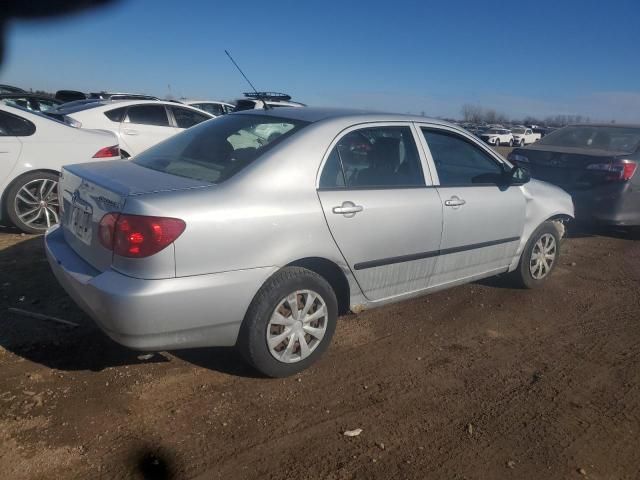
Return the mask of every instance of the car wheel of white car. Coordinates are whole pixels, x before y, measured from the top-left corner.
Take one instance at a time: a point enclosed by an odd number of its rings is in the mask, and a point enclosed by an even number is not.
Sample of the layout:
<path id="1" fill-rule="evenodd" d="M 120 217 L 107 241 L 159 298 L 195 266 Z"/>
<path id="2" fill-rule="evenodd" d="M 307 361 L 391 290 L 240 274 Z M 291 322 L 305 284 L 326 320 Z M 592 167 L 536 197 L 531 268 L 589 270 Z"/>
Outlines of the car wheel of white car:
<path id="1" fill-rule="evenodd" d="M 522 147 L 526 146 L 525 145 L 525 140 L 523 139 L 521 139 L 519 145 Z"/>
<path id="2" fill-rule="evenodd" d="M 512 147 L 513 145 L 513 139 L 510 139 L 509 142 L 509 147 Z"/>
<path id="3" fill-rule="evenodd" d="M 558 230 L 552 221 L 547 221 L 542 224 L 531 236 L 524 249 L 517 269 L 511 274 L 514 280 L 521 288 L 535 288 L 540 286 L 547 280 L 551 273 L 555 269 L 560 253 L 560 236 Z"/>
<path id="4" fill-rule="evenodd" d="M 496 139 L 495 144 L 496 147 L 499 147 L 500 145 L 500 140 L 498 139 Z"/>
<path id="5" fill-rule="evenodd" d="M 298 267 L 286 267 L 275 274 L 267 281 L 256 295 L 247 312 L 240 331 L 237 346 L 247 362 L 264 375 L 271 377 L 285 377 L 303 370 L 316 361 L 326 349 L 331 341 L 336 325 L 338 308 L 335 292 L 324 278 L 312 271 Z"/>
<path id="6" fill-rule="evenodd" d="M 59 204 L 57 188 L 59 175 L 49 172 L 31 172 L 19 178 L 12 183 L 7 192 L 7 215 L 14 226 L 24 232 L 35 234 L 43 233 L 51 226 L 59 222 Z"/>

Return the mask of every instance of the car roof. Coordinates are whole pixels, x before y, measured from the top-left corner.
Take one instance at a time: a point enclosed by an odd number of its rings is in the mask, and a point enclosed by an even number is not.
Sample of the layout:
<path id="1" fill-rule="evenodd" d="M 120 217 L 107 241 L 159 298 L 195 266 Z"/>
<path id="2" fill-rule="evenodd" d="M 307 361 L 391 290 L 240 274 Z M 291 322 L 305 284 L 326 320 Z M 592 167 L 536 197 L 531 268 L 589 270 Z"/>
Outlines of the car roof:
<path id="1" fill-rule="evenodd" d="M 441 120 L 422 116 L 405 114 L 379 112 L 373 111 L 354 109 L 311 107 L 299 108 L 301 107 L 280 107 L 266 110 L 262 109 L 246 110 L 232 113 L 232 115 L 263 115 L 281 118 L 289 118 L 295 120 L 299 120 L 313 123 L 321 121 L 336 120 L 352 120 L 356 122 L 404 121 L 415 122 L 430 123 L 461 128 L 448 122 Z"/>
<path id="2" fill-rule="evenodd" d="M 212 115 L 207 112 L 203 112 L 190 106 L 185 104 L 181 104 L 169 101 L 159 100 L 97 100 L 99 101 L 78 105 L 77 110 L 74 108 L 68 111 L 64 108 L 64 104 L 58 107 L 58 111 L 73 114 L 82 111 L 87 111 L 100 108 L 112 108 L 125 107 L 135 105 L 147 105 L 145 104 L 154 105 L 179 106 L 185 108 L 189 108 L 213 117 Z"/>
<path id="3" fill-rule="evenodd" d="M 220 101 L 216 100 L 194 100 L 188 99 L 190 100 L 181 100 L 182 103 L 189 105 L 195 103 L 210 103 L 223 105 L 232 106 L 233 108 L 233 105 L 227 102 Z"/>
<path id="4" fill-rule="evenodd" d="M 577 124 L 570 124 L 565 126 L 578 127 L 594 127 L 598 128 L 602 127 L 617 128 L 640 128 L 640 124 L 636 124 L 608 123 L 581 123 Z"/>

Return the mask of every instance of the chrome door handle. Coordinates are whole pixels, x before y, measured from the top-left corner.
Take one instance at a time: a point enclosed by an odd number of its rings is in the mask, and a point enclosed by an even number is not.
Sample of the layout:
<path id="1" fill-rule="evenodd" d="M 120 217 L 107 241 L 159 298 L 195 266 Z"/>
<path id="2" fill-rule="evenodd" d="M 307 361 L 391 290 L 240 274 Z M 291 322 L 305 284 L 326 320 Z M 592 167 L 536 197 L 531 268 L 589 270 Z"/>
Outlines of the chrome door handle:
<path id="1" fill-rule="evenodd" d="M 462 206 L 462 205 L 466 204 L 466 201 L 456 196 L 454 196 L 444 202 L 445 206 L 456 207 Z"/>
<path id="2" fill-rule="evenodd" d="M 124 130 L 124 132 L 126 135 L 138 135 L 138 131 L 134 130 L 128 130 L 130 129 Z"/>
<path id="3" fill-rule="evenodd" d="M 332 212 L 335 214 L 340 214 L 344 215 L 348 217 L 353 217 L 357 213 L 363 211 L 363 206 L 354 204 L 355 203 L 348 201 L 344 201 L 341 206 L 337 206 L 332 208 Z"/>

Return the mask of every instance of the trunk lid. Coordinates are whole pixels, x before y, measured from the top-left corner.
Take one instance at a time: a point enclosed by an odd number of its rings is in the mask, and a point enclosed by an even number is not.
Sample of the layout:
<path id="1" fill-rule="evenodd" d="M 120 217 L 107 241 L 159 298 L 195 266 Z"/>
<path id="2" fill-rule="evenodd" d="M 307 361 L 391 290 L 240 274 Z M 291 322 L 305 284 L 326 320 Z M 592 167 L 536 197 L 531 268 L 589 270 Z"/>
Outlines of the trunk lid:
<path id="1" fill-rule="evenodd" d="M 113 253 L 102 245 L 97 237 L 99 224 L 104 215 L 111 212 L 124 212 L 127 198 L 139 195 L 150 195 L 154 193 L 206 187 L 211 185 L 206 182 L 180 177 L 152 170 L 135 164 L 129 161 L 116 160 L 64 166 L 59 185 L 59 196 L 62 200 L 61 205 L 62 210 L 61 223 L 66 241 L 77 254 L 99 271 L 104 271 L 112 265 Z"/>
<path id="2" fill-rule="evenodd" d="M 567 190 L 575 190 L 588 189 L 605 182 L 609 173 L 600 169 L 589 168 L 589 166 L 607 164 L 625 156 L 625 152 L 619 152 L 604 150 L 538 145 L 532 145 L 525 148 L 515 149 L 510 157 L 517 163 L 528 169 L 533 177 L 559 186 Z M 524 156 L 528 160 L 518 160 L 518 156 Z"/>

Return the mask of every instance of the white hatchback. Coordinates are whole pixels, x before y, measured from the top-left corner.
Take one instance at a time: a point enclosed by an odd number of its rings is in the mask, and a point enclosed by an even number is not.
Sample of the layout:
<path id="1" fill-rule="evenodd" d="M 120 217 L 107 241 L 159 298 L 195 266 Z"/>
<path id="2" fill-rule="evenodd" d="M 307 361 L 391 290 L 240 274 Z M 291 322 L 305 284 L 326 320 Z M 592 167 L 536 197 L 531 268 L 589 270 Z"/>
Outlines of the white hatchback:
<path id="1" fill-rule="evenodd" d="M 64 105 L 46 114 L 75 127 L 108 130 L 119 136 L 122 156 L 126 158 L 133 156 L 189 127 L 215 117 L 204 111 L 186 105 L 165 101 L 153 101 L 131 100 L 129 101 L 100 101 L 75 105 L 70 108 Z"/>

